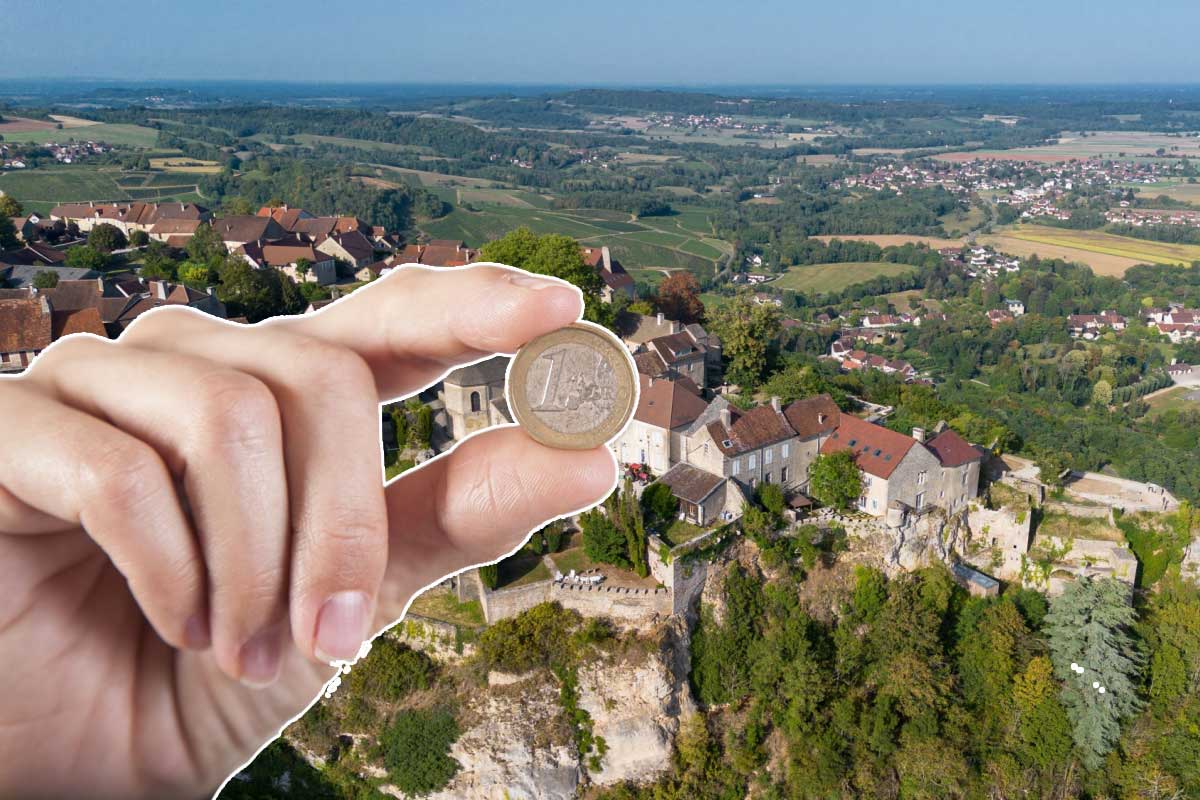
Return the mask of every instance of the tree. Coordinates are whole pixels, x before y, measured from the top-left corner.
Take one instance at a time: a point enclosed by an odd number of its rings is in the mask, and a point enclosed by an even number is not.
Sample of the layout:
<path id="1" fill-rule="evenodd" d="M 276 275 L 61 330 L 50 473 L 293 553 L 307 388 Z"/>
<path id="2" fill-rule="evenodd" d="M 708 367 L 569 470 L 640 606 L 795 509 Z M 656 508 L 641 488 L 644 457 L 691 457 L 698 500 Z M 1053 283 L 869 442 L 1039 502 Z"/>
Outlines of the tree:
<path id="1" fill-rule="evenodd" d="M 407 709 L 399 712 L 391 724 L 380 734 L 379 741 L 389 778 L 405 793 L 415 795 L 429 794 L 446 786 L 460 768 L 459 763 L 448 755 L 451 746 L 459 736 L 458 726 L 452 713 L 445 709 Z"/>
<path id="2" fill-rule="evenodd" d="M 150 241 L 143 252 L 142 263 L 140 273 L 143 277 L 151 279 L 175 280 L 177 275 L 177 264 L 171 254 L 170 248 L 164 243 L 157 241 Z"/>
<path id="3" fill-rule="evenodd" d="M 142 230 L 135 230 L 129 235 L 128 240 L 129 246 L 138 248 L 147 246 L 149 244 L 150 240 L 148 233 Z"/>
<path id="4" fill-rule="evenodd" d="M 483 585 L 488 589 L 493 590 L 497 587 L 499 580 L 499 563 L 494 563 L 479 567 L 478 572 Z"/>
<path id="5" fill-rule="evenodd" d="M 678 501 L 666 484 L 656 482 L 646 487 L 642 494 L 641 501 L 647 527 L 660 531 L 668 526 L 674 519 L 678 509 Z"/>
<path id="6" fill-rule="evenodd" d="M 125 234 L 117 227 L 109 223 L 101 223 L 92 228 L 87 237 L 88 245 L 101 252 L 109 254 L 116 250 L 124 249 L 128 244 Z"/>
<path id="7" fill-rule="evenodd" d="M 8 195 L 0 194 L 0 217 L 21 217 L 24 213 L 21 203 L 14 198 Z"/>
<path id="8" fill-rule="evenodd" d="M 415 410 L 415 419 L 409 430 L 409 444 L 420 449 L 427 449 L 430 445 L 432 433 L 433 421 L 432 410 L 426 404 L 422 404 Z"/>
<path id="9" fill-rule="evenodd" d="M 41 270 L 36 273 L 33 279 L 33 287 L 40 289 L 48 289 L 56 287 L 59 282 L 60 276 L 58 272 L 51 270 Z"/>
<path id="10" fill-rule="evenodd" d="M 255 207 L 250 201 L 243 197 L 239 196 L 233 196 L 224 198 L 221 208 L 224 215 L 243 216 L 253 215 L 255 212 Z M 283 203 L 276 203 L 273 205 L 283 205 Z"/>
<path id="11" fill-rule="evenodd" d="M 1128 631 L 1136 621 L 1136 613 L 1129 602 L 1127 587 L 1114 579 L 1095 580 L 1082 577 L 1052 602 L 1044 627 L 1055 673 L 1063 685 L 1060 697 L 1072 726 L 1073 738 L 1084 765 L 1090 770 L 1097 770 L 1120 737 L 1120 722 L 1141 710 L 1137 687 L 1144 660 Z"/>
<path id="12" fill-rule="evenodd" d="M 217 297 L 229 307 L 230 316 L 244 316 L 252 323 L 272 316 L 301 313 L 306 304 L 294 282 L 272 269 L 257 269 L 240 257 L 232 256 L 220 260 L 217 270 Z"/>
<path id="13" fill-rule="evenodd" d="M 777 517 L 781 517 L 784 509 L 785 499 L 783 489 L 776 483 L 764 482 L 759 484 L 756 490 L 756 496 L 759 503 L 768 512 Z"/>
<path id="14" fill-rule="evenodd" d="M 733 302 L 715 312 L 710 325 L 721 339 L 723 355 L 728 361 L 727 377 L 731 382 L 744 386 L 756 385 L 763 377 L 767 368 L 769 351 L 781 330 L 779 310 L 774 306 L 755 304 L 749 292 L 737 295 Z"/>
<path id="15" fill-rule="evenodd" d="M 0 215 L 0 250 L 11 248 L 15 248 L 19 243 L 15 226 L 11 218 L 7 215 Z"/>
<path id="16" fill-rule="evenodd" d="M 308 275 L 311 271 L 312 267 L 311 262 L 305 258 L 301 258 L 297 260 L 295 265 L 297 274 L 301 276 L 302 280 L 306 280 Z"/>
<path id="17" fill-rule="evenodd" d="M 605 508 L 609 519 L 618 532 L 624 537 L 626 544 L 626 556 L 634 571 L 644 578 L 648 573 L 647 544 L 642 507 L 632 487 L 632 480 L 627 478 L 622 489 L 615 491 L 606 499 Z"/>
<path id="18" fill-rule="evenodd" d="M 66 252 L 65 264 L 70 267 L 98 271 L 104 270 L 110 261 L 107 254 L 89 245 L 71 246 Z"/>
<path id="19" fill-rule="evenodd" d="M 1113 398 L 1113 387 L 1107 380 L 1101 379 L 1094 384 L 1092 395 L 1092 402 L 1096 405 L 1106 407 L 1112 404 Z"/>
<path id="20" fill-rule="evenodd" d="M 599 273 L 585 263 L 578 243 L 568 236 L 553 234 L 539 236 L 523 226 L 510 232 L 500 239 L 485 244 L 481 250 L 481 261 L 493 261 L 537 273 L 558 277 L 578 287 L 584 295 L 585 307 L 584 318 L 601 324 L 611 324 L 611 310 L 602 303 L 601 295 L 604 285 Z"/>
<path id="21" fill-rule="evenodd" d="M 1039 471 L 1039 479 L 1048 486 L 1057 488 L 1063 486 L 1063 475 L 1070 466 L 1070 456 L 1066 453 L 1059 451 L 1047 449 L 1037 452 L 1036 461 Z"/>
<path id="22" fill-rule="evenodd" d="M 628 556 L 628 544 L 624 535 L 599 508 L 594 508 L 579 516 L 585 554 L 592 560 L 628 568 L 630 564 Z"/>
<path id="23" fill-rule="evenodd" d="M 810 468 L 810 494 L 823 505 L 843 510 L 855 502 L 862 492 L 862 474 L 849 450 L 843 450 L 834 453 L 817 455 Z"/>
<path id="24" fill-rule="evenodd" d="M 220 236 L 212 226 L 207 224 L 200 224 L 188 242 L 185 249 L 190 260 L 198 262 L 210 263 L 223 258 L 227 255 L 227 249 Z"/>
<path id="25" fill-rule="evenodd" d="M 660 283 L 655 302 L 659 311 L 668 319 L 680 321 L 685 324 L 700 322 L 703 318 L 705 309 L 700 299 L 700 286 L 694 274 L 684 269 L 672 273 Z"/>

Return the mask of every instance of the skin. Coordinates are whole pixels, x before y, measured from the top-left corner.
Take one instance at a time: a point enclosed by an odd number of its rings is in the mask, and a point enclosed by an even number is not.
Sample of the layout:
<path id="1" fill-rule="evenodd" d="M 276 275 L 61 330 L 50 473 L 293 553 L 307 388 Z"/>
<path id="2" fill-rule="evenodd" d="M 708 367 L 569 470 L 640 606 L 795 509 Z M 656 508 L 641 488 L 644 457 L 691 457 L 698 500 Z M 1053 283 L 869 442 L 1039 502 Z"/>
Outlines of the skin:
<path id="1" fill-rule="evenodd" d="M 184 309 L 167 308 L 139 318 L 115 343 L 82 335 L 61 340 L 17 378 L 0 380 L 0 419 L 6 420 L 0 482 L 0 658 L 6 669 L 0 715 L 0 797 L 205 797 L 314 699 L 335 672 L 329 660 L 354 658 L 363 640 L 397 621 L 413 594 L 453 572 L 496 559 L 516 547 L 533 528 L 599 500 L 614 486 L 616 465 L 608 450 L 570 451 L 545 448 L 514 427 L 492 428 L 384 487 L 380 468 L 379 403 L 417 392 L 454 367 L 522 344 L 580 318 L 581 294 L 563 282 L 496 267 L 476 266 L 451 270 L 404 268 L 313 315 L 236 327 Z"/>

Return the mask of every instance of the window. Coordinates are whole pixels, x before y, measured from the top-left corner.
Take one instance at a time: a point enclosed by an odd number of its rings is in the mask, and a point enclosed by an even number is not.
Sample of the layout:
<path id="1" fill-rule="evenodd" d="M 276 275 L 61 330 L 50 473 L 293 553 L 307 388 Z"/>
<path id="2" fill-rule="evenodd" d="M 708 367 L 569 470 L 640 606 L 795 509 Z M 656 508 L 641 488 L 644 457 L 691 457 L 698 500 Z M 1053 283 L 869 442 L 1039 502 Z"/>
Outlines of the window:
<path id="1" fill-rule="evenodd" d="M 781 458 L 785 459 L 789 458 L 789 443 L 784 442 L 781 446 Z"/>
<path id="2" fill-rule="evenodd" d="M 773 482 L 773 475 L 771 472 L 767 472 L 764 477 L 764 481 L 768 483 Z"/>
<path id="3" fill-rule="evenodd" d="M 961 476 L 961 480 L 962 486 L 966 487 L 968 479 L 968 471 L 964 471 Z"/>
<path id="4" fill-rule="evenodd" d="M 749 485 L 752 489 L 755 488 L 758 482 L 756 478 L 752 477 L 749 482 Z"/>
<path id="5" fill-rule="evenodd" d="M 739 472 L 740 466 L 740 459 L 735 458 L 732 462 L 732 474 L 736 476 Z"/>
<path id="6" fill-rule="evenodd" d="M 771 464 L 773 455 L 771 448 L 767 448 L 764 452 L 764 464 Z"/>
<path id="7" fill-rule="evenodd" d="M 928 476 L 927 471 L 923 470 L 918 473 L 917 480 L 917 485 L 923 485 L 927 482 Z"/>
<path id="8" fill-rule="evenodd" d="M 925 495 L 922 491 L 916 495 L 915 500 L 915 508 L 919 510 L 924 507 Z"/>
<path id="9" fill-rule="evenodd" d="M 872 499 L 871 504 L 872 510 L 877 510 L 877 501 L 876 499 Z"/>
<path id="10" fill-rule="evenodd" d="M 470 396 L 470 407 L 472 412 L 479 412 L 481 409 L 481 397 L 479 391 L 473 391 Z"/>
<path id="11" fill-rule="evenodd" d="M 757 465 L 757 458 L 756 454 L 750 454 L 748 457 L 748 469 L 751 470 L 755 469 Z"/>
<path id="12" fill-rule="evenodd" d="M 780 473 L 780 483 L 787 483 L 789 477 L 788 472 L 788 466 L 782 466 Z"/>

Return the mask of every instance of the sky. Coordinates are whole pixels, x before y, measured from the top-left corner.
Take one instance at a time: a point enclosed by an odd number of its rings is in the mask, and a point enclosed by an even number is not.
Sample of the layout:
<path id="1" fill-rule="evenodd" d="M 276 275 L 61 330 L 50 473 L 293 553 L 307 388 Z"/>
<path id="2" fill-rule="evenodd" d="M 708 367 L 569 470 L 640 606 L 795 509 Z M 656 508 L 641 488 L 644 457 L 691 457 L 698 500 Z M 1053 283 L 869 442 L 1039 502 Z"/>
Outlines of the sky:
<path id="1" fill-rule="evenodd" d="M 556 0 L 471 2 L 467 0 L 357 0 L 341 3 L 329 0 L 88 0 L 54 0 L 52 15 L 25 0 L 1 0 L 0 78 L 87 78 L 141 80 L 282 80 L 339 82 L 636 85 L 743 85 L 1017 83 L 1200 83 L 1199 1 L 1161 0 L 1140 4 L 1119 0 L 954 0 L 848 0 L 747 2 L 743 0 Z"/>

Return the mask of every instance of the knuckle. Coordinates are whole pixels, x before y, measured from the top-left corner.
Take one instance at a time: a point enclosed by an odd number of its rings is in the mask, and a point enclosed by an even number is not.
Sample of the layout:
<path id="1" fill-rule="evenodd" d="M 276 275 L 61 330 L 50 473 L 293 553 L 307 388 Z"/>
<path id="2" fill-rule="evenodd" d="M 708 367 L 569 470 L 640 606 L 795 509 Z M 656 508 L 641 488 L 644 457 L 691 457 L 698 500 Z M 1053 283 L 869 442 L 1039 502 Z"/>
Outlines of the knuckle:
<path id="1" fill-rule="evenodd" d="M 361 551 L 370 550 L 386 543 L 387 525 L 385 513 L 354 505 L 340 505 L 330 510 L 328 521 L 318 535 L 329 545 L 340 548 L 354 548 Z"/>
<path id="2" fill-rule="evenodd" d="M 303 346 L 303 363 L 307 368 L 302 373 L 305 377 L 306 386 L 318 390 L 321 394 L 346 395 L 360 399 L 365 394 L 375 392 L 373 372 L 362 357 L 348 348 L 318 340 L 312 340 Z"/>
<path id="3" fill-rule="evenodd" d="M 27 371 L 27 375 L 40 377 L 49 372 L 56 371 L 74 361 L 96 355 L 99 349 L 111 346 L 110 342 L 89 336 L 67 336 L 57 341 L 38 356 Z"/>
<path id="4" fill-rule="evenodd" d="M 203 421 L 202 428 L 208 444 L 221 449 L 262 449 L 278 442 L 280 426 L 279 413 L 275 397 L 266 385 L 250 375 L 232 370 L 219 370 L 200 378 L 198 390 L 199 415 Z"/>
<path id="5" fill-rule="evenodd" d="M 97 500 L 120 512 L 134 514 L 151 502 L 163 490 L 166 479 L 165 467 L 156 452 L 148 444 L 129 438 L 100 448 L 101 453 L 88 469 L 84 484 L 88 486 Z"/>
<path id="6" fill-rule="evenodd" d="M 121 344 L 136 345 L 143 343 L 159 343 L 179 337 L 182 326 L 195 322 L 202 322 L 194 312 L 184 307 L 173 305 L 167 305 L 154 309 L 150 312 L 140 315 L 123 331 L 118 340 Z"/>

